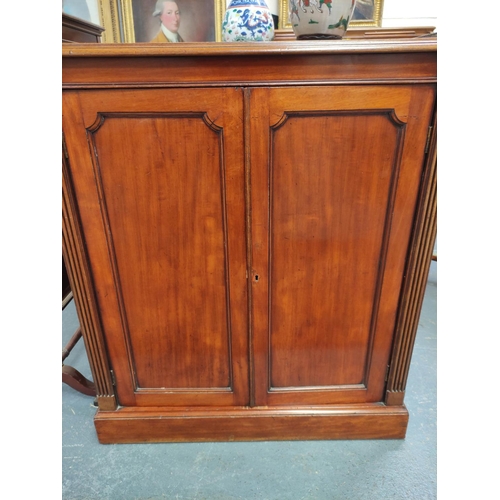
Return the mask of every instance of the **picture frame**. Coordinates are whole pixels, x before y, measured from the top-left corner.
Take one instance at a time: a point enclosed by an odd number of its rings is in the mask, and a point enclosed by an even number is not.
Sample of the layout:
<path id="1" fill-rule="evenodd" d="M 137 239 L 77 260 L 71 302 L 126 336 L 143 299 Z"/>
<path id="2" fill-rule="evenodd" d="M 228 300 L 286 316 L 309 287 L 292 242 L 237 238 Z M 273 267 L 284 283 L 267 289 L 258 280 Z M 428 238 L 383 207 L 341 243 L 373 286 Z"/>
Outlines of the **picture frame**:
<path id="1" fill-rule="evenodd" d="M 382 22 L 383 0 L 357 0 L 357 2 L 352 19 L 349 24 L 349 27 L 380 27 Z M 280 0 L 280 10 L 279 23 L 280 29 L 293 29 L 289 19 L 288 4 L 288 0 Z"/>
<path id="2" fill-rule="evenodd" d="M 181 14 L 181 22 L 178 33 L 184 42 L 206 42 L 222 40 L 222 23 L 226 8 L 226 0 L 176 0 Z M 153 16 L 157 0 L 119 0 L 122 23 L 122 42 L 127 43 L 140 43 L 152 41 L 160 31 L 160 23 L 159 16 Z"/>
<path id="3" fill-rule="evenodd" d="M 122 42 L 120 24 L 119 0 L 97 0 L 99 9 L 99 14 L 101 21 L 101 25 L 105 30 L 102 35 L 102 43 L 118 43 Z"/>

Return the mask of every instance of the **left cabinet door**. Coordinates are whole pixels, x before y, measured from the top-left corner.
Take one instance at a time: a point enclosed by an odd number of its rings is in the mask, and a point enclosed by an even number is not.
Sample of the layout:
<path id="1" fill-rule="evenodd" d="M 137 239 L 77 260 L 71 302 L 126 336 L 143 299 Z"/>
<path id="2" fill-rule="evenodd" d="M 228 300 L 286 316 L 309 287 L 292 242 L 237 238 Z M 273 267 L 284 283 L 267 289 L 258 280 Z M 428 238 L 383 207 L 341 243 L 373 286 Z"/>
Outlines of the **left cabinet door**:
<path id="1" fill-rule="evenodd" d="M 249 401 L 245 221 L 245 188 L 243 134 L 243 98 L 241 89 L 212 89 L 69 90 L 63 93 L 63 127 L 69 159 L 70 174 L 95 294 L 111 366 L 114 371 L 118 403 L 123 406 L 175 406 L 246 405 Z"/>

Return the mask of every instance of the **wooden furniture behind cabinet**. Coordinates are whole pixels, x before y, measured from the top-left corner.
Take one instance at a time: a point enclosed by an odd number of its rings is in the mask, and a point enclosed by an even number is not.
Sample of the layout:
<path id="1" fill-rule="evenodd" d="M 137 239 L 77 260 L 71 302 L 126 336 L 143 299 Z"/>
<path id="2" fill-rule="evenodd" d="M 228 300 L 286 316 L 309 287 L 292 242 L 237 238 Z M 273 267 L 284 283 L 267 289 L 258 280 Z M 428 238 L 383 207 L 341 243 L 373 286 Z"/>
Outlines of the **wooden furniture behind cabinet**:
<path id="1" fill-rule="evenodd" d="M 62 43 L 100 43 L 104 28 L 95 24 L 68 14 L 62 13 Z"/>
<path id="2" fill-rule="evenodd" d="M 408 419 L 403 397 L 436 230 L 435 172 L 436 40 L 399 40 L 267 43 L 263 44 L 74 45 L 63 47 L 63 127 L 66 155 L 63 174 L 64 242 L 99 402 L 95 425 L 101 443 L 287 439 L 404 438 Z"/>

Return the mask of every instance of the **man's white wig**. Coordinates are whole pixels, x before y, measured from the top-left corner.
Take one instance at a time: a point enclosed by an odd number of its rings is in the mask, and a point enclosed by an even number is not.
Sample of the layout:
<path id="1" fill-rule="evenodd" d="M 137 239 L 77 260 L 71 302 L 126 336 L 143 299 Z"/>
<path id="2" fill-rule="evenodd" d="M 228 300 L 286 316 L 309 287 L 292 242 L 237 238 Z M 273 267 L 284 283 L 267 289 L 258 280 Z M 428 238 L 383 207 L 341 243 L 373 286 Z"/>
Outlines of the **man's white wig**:
<path id="1" fill-rule="evenodd" d="M 162 15 L 163 10 L 163 4 L 167 1 L 169 1 L 169 0 L 157 0 L 155 7 L 155 9 L 153 13 L 153 17 Z M 177 3 L 176 0 L 170 0 L 170 1 L 175 1 L 173 2 Z"/>

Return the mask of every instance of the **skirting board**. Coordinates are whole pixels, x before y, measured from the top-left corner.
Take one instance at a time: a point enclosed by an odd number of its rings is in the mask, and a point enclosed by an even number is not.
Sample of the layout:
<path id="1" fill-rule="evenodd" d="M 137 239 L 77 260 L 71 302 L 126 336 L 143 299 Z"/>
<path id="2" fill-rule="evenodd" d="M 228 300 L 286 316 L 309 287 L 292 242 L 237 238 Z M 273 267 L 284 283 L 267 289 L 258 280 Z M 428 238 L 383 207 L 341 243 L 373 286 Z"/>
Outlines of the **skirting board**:
<path id="1" fill-rule="evenodd" d="M 366 404 L 327 408 L 303 407 L 290 407 L 191 409 L 184 408 L 175 410 L 160 408 L 120 408 L 115 411 L 98 411 L 94 419 L 99 442 L 103 444 L 162 442 L 256 441 L 271 440 L 321 440 L 344 439 L 401 439 L 405 437 L 409 416 L 405 406 L 386 406 L 382 404 Z"/>

